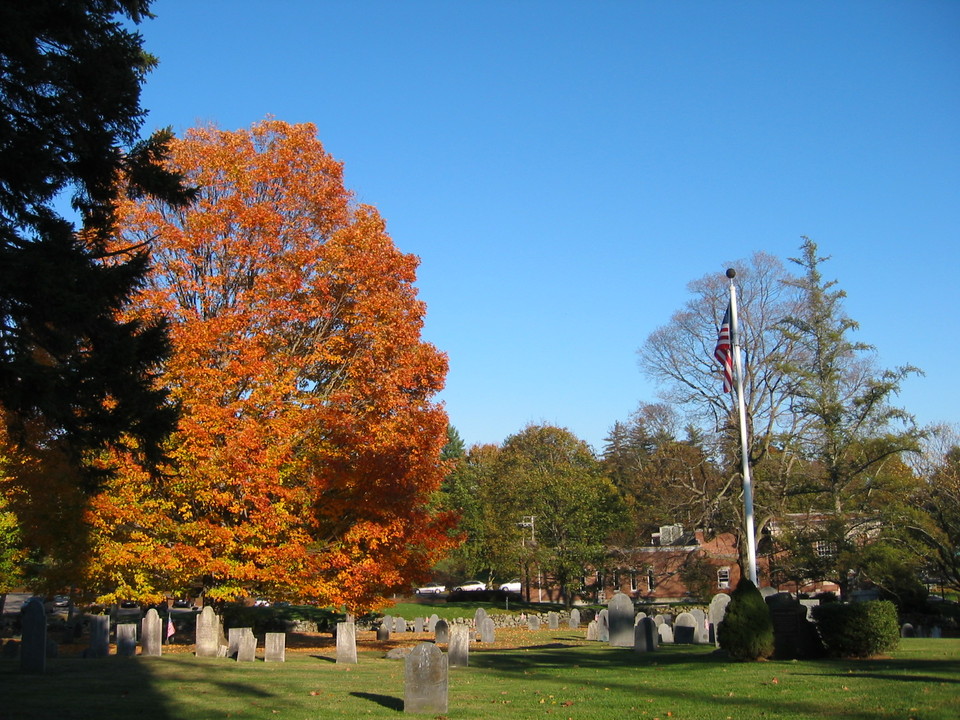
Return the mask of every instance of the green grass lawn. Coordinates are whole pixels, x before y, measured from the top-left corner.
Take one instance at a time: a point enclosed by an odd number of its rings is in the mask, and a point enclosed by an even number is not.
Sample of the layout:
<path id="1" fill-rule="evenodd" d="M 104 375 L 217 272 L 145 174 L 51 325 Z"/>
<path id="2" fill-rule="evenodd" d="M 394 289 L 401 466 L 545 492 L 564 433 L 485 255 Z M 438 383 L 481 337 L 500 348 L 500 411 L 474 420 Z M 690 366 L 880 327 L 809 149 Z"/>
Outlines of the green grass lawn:
<path id="1" fill-rule="evenodd" d="M 871 660 L 732 663 L 703 646 L 667 646 L 645 655 L 586 641 L 583 631 L 515 631 L 513 647 L 493 647 L 471 646 L 470 667 L 450 669 L 448 718 L 511 720 L 629 718 L 688 720 L 771 718 L 905 718 L 955 720 L 960 714 L 960 639 L 908 639 L 888 658 Z M 0 660 L 0 720 L 65 720 L 87 718 L 102 720 L 206 720 L 216 718 L 314 720 L 321 718 L 399 718 L 403 708 L 403 662 L 384 659 L 382 650 L 364 650 L 362 642 L 357 665 L 337 665 L 333 647 L 287 653 L 287 663 L 239 663 L 225 659 L 199 659 L 185 653 L 153 658 L 109 657 L 93 661 L 69 656 L 49 661 L 47 673 L 41 676 L 21 675 L 18 660 Z"/>

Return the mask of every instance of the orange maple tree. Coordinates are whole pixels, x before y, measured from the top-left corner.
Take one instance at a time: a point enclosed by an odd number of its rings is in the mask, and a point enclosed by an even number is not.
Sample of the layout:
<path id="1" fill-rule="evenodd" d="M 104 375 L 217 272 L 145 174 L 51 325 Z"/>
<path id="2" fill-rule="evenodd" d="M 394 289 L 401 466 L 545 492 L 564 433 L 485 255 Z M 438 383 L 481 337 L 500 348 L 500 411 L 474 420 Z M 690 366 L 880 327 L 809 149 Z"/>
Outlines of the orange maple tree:
<path id="1" fill-rule="evenodd" d="M 182 209 L 151 199 L 130 201 L 120 208 L 122 230 L 115 250 L 150 244 L 153 266 L 148 283 L 134 300 L 138 315 L 164 314 L 170 322 L 173 352 L 163 378 L 183 415 L 169 445 L 170 464 L 161 476 L 151 476 L 119 457 L 121 472 L 93 501 L 91 516 L 97 560 L 87 581 L 105 597 L 152 597 L 164 590 L 202 584 L 209 597 L 225 600 L 252 593 L 359 608 L 377 607 L 389 594 L 419 579 L 448 547 L 448 517 L 433 511 L 430 502 L 445 473 L 439 454 L 446 439 L 446 412 L 433 399 L 446 377 L 446 356 L 420 338 L 425 307 L 414 288 L 418 259 L 395 248 L 376 209 L 355 204 L 343 184 L 342 165 L 325 151 L 313 126 L 266 119 L 246 131 L 227 132 L 213 127 L 196 128 L 172 143 L 168 164 L 201 190 L 194 206 Z"/>

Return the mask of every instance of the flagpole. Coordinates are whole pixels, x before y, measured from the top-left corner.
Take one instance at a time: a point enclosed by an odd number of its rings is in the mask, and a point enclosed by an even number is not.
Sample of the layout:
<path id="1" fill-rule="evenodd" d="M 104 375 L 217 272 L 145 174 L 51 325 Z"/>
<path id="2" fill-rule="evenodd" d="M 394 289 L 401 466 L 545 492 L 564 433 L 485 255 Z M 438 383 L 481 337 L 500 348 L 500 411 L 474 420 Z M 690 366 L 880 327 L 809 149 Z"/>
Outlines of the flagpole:
<path id="1" fill-rule="evenodd" d="M 731 267 L 725 272 L 730 281 L 731 337 L 735 375 L 735 385 L 737 398 L 741 447 L 745 524 L 748 558 L 748 577 L 754 585 L 758 585 L 754 523 L 752 480 L 750 471 L 748 435 L 747 431 L 745 401 L 743 390 L 743 371 L 741 358 L 739 329 L 735 286 L 733 281 L 737 272 Z"/>

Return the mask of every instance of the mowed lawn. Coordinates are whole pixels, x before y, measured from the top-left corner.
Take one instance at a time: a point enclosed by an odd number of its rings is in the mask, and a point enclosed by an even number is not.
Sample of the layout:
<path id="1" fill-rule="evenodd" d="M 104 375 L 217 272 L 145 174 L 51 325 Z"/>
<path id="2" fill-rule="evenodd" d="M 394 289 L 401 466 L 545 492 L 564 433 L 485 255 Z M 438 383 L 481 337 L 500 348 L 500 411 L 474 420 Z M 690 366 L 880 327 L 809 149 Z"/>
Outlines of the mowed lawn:
<path id="1" fill-rule="evenodd" d="M 960 639 L 905 639 L 889 657 L 868 660 L 776 661 L 734 664 L 705 646 L 663 646 L 656 653 L 642 654 L 584 640 L 584 631 L 499 631 L 493 646 L 471 644 L 470 667 L 450 669 L 448 718 L 509 720 L 533 718 L 586 720 L 600 718 L 653 718 L 677 720 L 809 718 L 954 720 L 960 716 Z M 238 663 L 228 659 L 195 659 L 187 645 L 160 658 L 124 658 L 113 656 L 97 660 L 63 657 L 48 661 L 48 671 L 42 676 L 20 674 L 18 660 L 0 660 L 0 720 L 67 720 L 77 718 L 104 720 L 204 720 L 216 718 L 315 720 L 327 718 L 397 718 L 403 714 L 404 662 L 382 657 L 388 647 L 416 644 L 412 637 L 376 644 L 373 633 L 359 633 L 359 662 L 354 665 L 335 664 L 336 650 L 330 638 L 291 636 L 286 663 Z"/>

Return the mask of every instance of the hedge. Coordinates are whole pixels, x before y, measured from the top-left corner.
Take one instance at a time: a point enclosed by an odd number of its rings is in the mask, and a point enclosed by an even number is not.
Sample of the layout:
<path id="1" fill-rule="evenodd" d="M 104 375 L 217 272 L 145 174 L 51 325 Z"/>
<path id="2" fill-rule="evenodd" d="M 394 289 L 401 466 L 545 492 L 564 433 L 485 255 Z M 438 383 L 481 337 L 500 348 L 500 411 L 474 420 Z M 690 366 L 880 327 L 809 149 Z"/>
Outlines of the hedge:
<path id="1" fill-rule="evenodd" d="M 900 637 L 899 623 L 896 607 L 891 601 L 870 601 L 853 603 L 829 603 L 813 608 L 813 616 L 824 644 L 830 654 L 837 657 L 855 657 L 860 658 L 878 655 L 894 649 L 898 646 Z"/>

